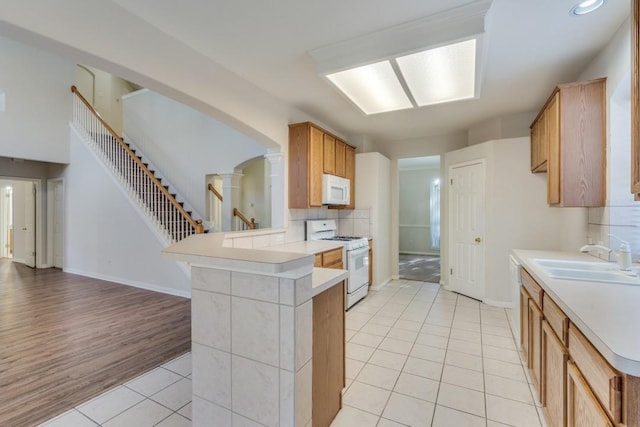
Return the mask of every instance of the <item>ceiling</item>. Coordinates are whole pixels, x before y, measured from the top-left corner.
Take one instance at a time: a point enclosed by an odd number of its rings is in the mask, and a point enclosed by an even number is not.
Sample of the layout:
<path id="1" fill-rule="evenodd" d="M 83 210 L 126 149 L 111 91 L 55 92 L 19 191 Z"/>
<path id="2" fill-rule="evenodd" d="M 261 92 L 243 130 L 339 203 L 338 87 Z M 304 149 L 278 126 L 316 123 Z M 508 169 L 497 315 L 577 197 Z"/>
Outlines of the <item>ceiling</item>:
<path id="1" fill-rule="evenodd" d="M 609 40 L 629 15 L 629 1 L 610 0 L 598 11 L 582 17 L 573 17 L 568 12 L 578 0 L 494 0 L 489 13 L 486 66 L 479 99 L 366 116 L 317 73 L 315 63 L 309 54 L 311 50 L 381 30 L 470 3 L 470 0 L 413 0 L 390 2 L 386 0 L 314 1 L 284 0 L 271 1 L 251 0 L 224 1 L 216 0 L 192 0 L 187 4 L 170 0 L 111 0 L 123 9 L 204 55 L 287 103 L 348 136 L 365 136 L 378 143 L 404 140 L 463 131 L 474 125 L 496 117 L 539 110 L 555 84 L 574 80 L 594 56 Z"/>

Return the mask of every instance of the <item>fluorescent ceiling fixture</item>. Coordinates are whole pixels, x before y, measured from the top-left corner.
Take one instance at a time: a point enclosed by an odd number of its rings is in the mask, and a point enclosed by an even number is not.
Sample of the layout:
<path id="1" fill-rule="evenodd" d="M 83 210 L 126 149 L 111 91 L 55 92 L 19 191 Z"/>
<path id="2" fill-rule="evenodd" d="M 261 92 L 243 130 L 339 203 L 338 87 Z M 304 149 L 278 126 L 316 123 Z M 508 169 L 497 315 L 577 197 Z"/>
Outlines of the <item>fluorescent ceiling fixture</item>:
<path id="1" fill-rule="evenodd" d="M 372 64 L 350 69 L 326 75 L 328 79 L 366 114 L 372 114 L 410 108 L 413 107 L 389 61 L 382 61 Z"/>
<path id="2" fill-rule="evenodd" d="M 572 15 L 583 15 L 594 11 L 601 7 L 604 4 L 605 0 L 586 0 L 581 2 L 575 6 L 571 10 Z"/>
<path id="3" fill-rule="evenodd" d="M 409 89 L 418 106 L 423 106 L 471 98 L 475 97 L 476 40 L 472 39 L 463 42 L 452 44 L 397 58 L 396 60 Z"/>

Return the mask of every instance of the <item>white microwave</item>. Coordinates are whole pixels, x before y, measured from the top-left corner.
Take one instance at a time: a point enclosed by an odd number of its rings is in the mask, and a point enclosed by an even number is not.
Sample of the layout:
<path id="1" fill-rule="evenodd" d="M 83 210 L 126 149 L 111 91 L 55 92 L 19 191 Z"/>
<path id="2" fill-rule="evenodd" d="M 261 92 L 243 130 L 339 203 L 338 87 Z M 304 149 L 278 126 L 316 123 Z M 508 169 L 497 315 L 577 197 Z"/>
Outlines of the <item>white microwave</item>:
<path id="1" fill-rule="evenodd" d="M 328 174 L 323 174 L 322 185 L 322 204 L 333 205 L 348 205 L 350 202 L 350 180 L 348 179 Z"/>

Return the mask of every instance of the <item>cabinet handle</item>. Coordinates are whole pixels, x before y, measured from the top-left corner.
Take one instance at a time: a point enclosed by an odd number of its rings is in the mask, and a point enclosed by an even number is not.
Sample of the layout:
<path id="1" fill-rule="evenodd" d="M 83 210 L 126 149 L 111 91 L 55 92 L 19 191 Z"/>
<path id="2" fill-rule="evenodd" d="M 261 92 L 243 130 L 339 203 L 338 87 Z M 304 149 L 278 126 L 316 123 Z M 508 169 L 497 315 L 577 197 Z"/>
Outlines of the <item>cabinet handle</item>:
<path id="1" fill-rule="evenodd" d="M 480 237 L 476 237 L 475 240 L 476 243 L 480 243 L 481 242 L 481 238 Z"/>

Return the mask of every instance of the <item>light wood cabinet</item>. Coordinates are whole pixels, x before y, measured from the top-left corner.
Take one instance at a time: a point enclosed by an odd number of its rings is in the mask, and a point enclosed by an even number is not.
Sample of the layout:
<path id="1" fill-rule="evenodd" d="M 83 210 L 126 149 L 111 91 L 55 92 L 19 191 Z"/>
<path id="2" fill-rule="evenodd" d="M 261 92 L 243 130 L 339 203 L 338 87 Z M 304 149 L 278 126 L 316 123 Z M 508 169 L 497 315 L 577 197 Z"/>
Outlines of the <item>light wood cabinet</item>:
<path id="1" fill-rule="evenodd" d="M 542 401 L 540 390 L 541 392 L 543 386 L 542 379 L 542 323 L 543 316 L 541 310 L 533 299 L 529 299 L 529 366 L 533 382 L 536 387 L 537 395 L 538 400 Z"/>
<path id="2" fill-rule="evenodd" d="M 342 248 L 335 249 L 315 254 L 315 260 L 314 265 L 315 267 L 330 268 L 339 269 L 343 269 L 343 260 L 342 255 L 343 251 Z"/>
<path id="3" fill-rule="evenodd" d="M 289 125 L 289 208 L 303 209 L 322 206 L 322 177 L 323 173 L 344 177 L 350 180 L 351 195 L 349 205 L 336 207 L 344 207 L 353 209 L 355 205 L 355 148 L 310 122 Z"/>
<path id="4" fill-rule="evenodd" d="M 530 296 L 523 285 L 520 289 L 520 347 L 527 365 L 530 366 L 529 357 L 530 353 L 529 348 L 529 304 Z"/>
<path id="5" fill-rule="evenodd" d="M 547 171 L 548 201 L 549 205 L 583 207 L 604 206 L 605 199 L 606 145 L 606 78 L 595 80 L 558 85 L 549 98 L 531 126 L 531 166 L 533 172 Z"/>
<path id="6" fill-rule="evenodd" d="M 342 393 L 345 383 L 345 309 L 344 282 L 341 283 L 319 294 L 313 298 L 313 314 L 312 385 L 312 425 L 320 427 L 328 427 L 331 423 L 342 406 Z"/>
<path id="7" fill-rule="evenodd" d="M 545 320 L 542 325 L 542 377 L 541 400 L 548 423 L 550 427 L 564 427 L 566 424 L 566 388 L 567 374 L 566 369 L 568 357 L 568 353 L 564 344 L 557 336 L 549 323 Z M 545 305 L 547 301 L 545 298 Z"/>
<path id="8" fill-rule="evenodd" d="M 567 364 L 567 427 L 613 427 L 614 425 L 609 419 L 605 413 L 582 375 L 573 362 L 569 361 Z"/>

